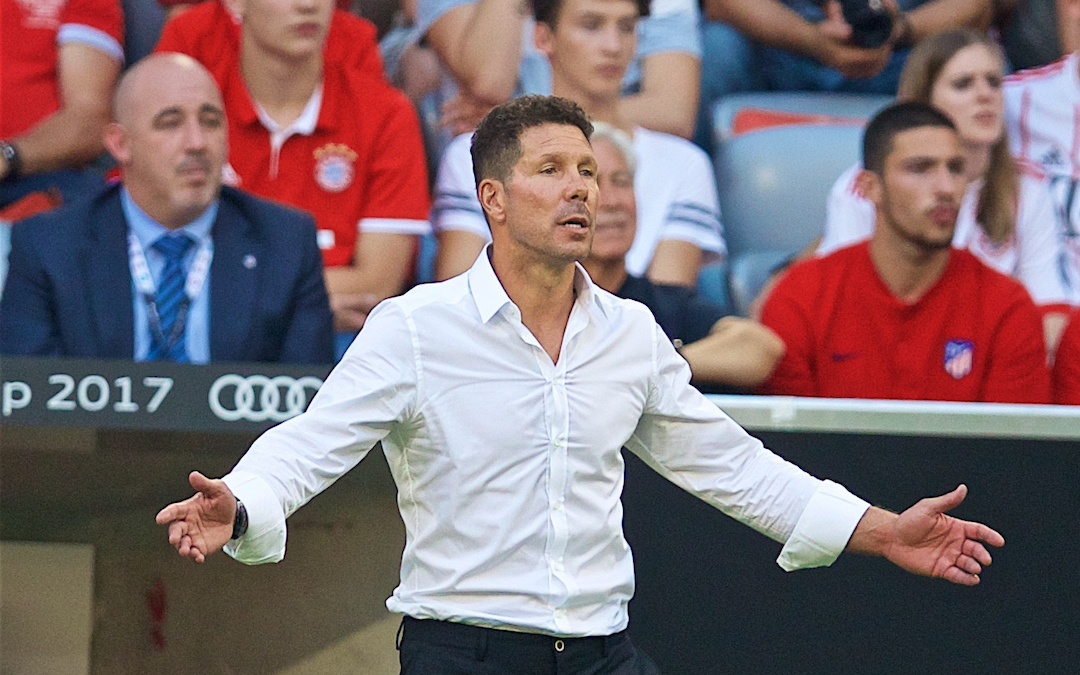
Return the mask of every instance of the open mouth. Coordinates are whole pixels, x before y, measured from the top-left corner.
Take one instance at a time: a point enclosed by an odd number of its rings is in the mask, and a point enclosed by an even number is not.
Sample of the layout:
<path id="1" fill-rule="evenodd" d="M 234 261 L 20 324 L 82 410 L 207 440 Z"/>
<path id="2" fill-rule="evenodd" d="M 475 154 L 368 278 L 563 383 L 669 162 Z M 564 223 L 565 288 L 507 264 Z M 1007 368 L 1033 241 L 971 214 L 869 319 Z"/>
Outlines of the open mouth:
<path id="1" fill-rule="evenodd" d="M 586 216 L 580 215 L 575 215 L 560 220 L 558 225 L 572 229 L 588 230 L 589 226 L 589 220 Z"/>

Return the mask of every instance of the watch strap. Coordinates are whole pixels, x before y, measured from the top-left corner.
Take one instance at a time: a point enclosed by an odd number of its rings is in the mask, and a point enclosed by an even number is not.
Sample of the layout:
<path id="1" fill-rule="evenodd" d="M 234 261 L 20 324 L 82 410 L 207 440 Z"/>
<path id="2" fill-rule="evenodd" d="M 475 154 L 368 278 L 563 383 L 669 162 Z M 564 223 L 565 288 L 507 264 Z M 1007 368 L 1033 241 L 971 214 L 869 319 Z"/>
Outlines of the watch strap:
<path id="1" fill-rule="evenodd" d="M 0 140 L 0 155 L 6 160 L 8 167 L 8 171 L 4 179 L 6 181 L 15 180 L 21 176 L 22 168 L 22 157 L 17 147 L 8 140 Z"/>
<path id="2" fill-rule="evenodd" d="M 249 524 L 247 511 L 242 501 L 236 498 L 236 514 L 234 520 L 231 540 L 236 540 L 243 536 L 246 532 Z"/>

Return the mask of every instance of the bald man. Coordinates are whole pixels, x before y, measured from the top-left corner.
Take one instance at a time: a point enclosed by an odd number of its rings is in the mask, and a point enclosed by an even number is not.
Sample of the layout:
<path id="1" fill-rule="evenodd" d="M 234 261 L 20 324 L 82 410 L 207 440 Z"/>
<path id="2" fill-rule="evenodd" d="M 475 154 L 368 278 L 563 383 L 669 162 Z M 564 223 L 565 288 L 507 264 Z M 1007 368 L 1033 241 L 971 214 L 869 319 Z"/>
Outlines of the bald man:
<path id="1" fill-rule="evenodd" d="M 333 360 L 331 316 L 312 217 L 221 185 L 222 171 L 227 151 L 227 124 L 220 93 L 210 74 L 193 59 L 177 54 L 156 54 L 134 65 L 118 83 L 114 101 L 115 120 L 105 129 L 103 142 L 122 170 L 123 180 L 88 199 L 20 223 L 13 228 L 8 281 L 0 305 L 0 354 L 206 363 L 212 360 L 326 363 Z"/>

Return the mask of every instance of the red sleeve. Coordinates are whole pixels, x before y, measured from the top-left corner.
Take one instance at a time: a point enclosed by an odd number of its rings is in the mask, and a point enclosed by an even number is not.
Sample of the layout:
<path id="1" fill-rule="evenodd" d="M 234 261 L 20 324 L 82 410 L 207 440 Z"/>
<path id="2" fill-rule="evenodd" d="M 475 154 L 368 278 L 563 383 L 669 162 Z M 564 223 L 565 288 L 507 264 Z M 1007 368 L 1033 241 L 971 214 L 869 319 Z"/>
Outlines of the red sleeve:
<path id="1" fill-rule="evenodd" d="M 65 3 L 61 20 L 61 25 L 83 25 L 101 31 L 114 39 L 122 47 L 124 43 L 124 17 L 119 0 L 69 0 Z"/>
<path id="2" fill-rule="evenodd" d="M 213 0 L 200 3 L 166 22 L 159 37 L 154 52 L 174 52 L 186 54 L 197 60 L 214 73 L 220 87 L 219 69 L 235 61 L 239 52 L 240 29 L 235 20 L 219 0 Z"/>
<path id="3" fill-rule="evenodd" d="M 796 265 L 777 284 L 769 296 L 762 311 L 761 322 L 777 333 L 784 342 L 786 349 L 784 356 L 771 376 L 761 387 L 759 393 L 773 395 L 817 396 L 817 389 L 812 356 L 812 349 L 814 329 L 812 318 L 805 299 L 815 297 L 817 285 L 811 275 L 803 274 L 802 265 Z"/>
<path id="4" fill-rule="evenodd" d="M 158 41 L 153 51 L 156 53 L 165 52 L 175 52 L 185 54 L 192 55 L 192 50 L 188 45 L 181 30 L 178 27 L 178 18 L 173 18 L 166 22 L 163 27 Z"/>
<path id="5" fill-rule="evenodd" d="M 1045 342 L 1040 314 L 1030 298 L 1019 285 L 1015 285 L 1013 294 L 1009 295 L 1008 308 L 994 332 L 993 351 L 988 362 L 981 401 L 1007 403 L 1047 403 L 1051 402 L 1049 369 L 1046 364 Z"/>
<path id="6" fill-rule="evenodd" d="M 370 160 L 367 193 L 370 197 L 360 218 L 428 220 L 430 206 L 426 158 L 419 123 L 415 112 L 405 95 L 383 83 L 384 94 L 380 98 L 380 118 Z"/>
<path id="7" fill-rule="evenodd" d="M 1063 405 L 1080 405 L 1080 309 L 1073 312 L 1069 323 L 1063 334 L 1058 348 L 1053 375 L 1054 402 Z"/>

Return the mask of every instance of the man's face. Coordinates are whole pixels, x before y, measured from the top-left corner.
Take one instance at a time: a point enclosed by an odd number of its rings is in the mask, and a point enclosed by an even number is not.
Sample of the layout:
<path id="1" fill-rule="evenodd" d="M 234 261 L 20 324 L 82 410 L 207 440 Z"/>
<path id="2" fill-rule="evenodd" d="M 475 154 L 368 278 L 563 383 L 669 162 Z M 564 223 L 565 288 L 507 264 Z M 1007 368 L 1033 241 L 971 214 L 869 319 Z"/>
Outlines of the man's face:
<path id="1" fill-rule="evenodd" d="M 590 98 L 611 99 L 619 97 L 622 80 L 636 49 L 636 24 L 639 17 L 638 6 L 630 0 L 563 0 L 554 29 L 542 23 L 537 23 L 535 37 L 537 48 L 548 57 L 552 65 L 553 77 L 560 90 L 573 90 L 577 95 Z"/>
<path id="2" fill-rule="evenodd" d="M 616 262 L 624 259 L 633 242 L 636 229 L 636 205 L 633 187 L 633 177 L 622 152 L 610 140 L 596 139 L 593 143 L 593 150 L 597 161 L 599 197 L 595 222 L 595 232 L 590 259 L 605 262 Z"/>
<path id="3" fill-rule="evenodd" d="M 878 207 L 878 228 L 886 228 L 890 233 L 926 252 L 948 248 L 951 244 L 959 208 L 966 186 L 964 174 L 964 160 L 956 133 L 947 127 L 928 126 L 906 130 L 894 136 L 892 149 L 885 159 L 883 174 L 879 177 L 869 173 L 872 187 L 866 192 Z"/>
<path id="4" fill-rule="evenodd" d="M 327 36 L 335 0 L 242 0 L 242 27 L 245 46 L 253 45 L 261 52 L 274 54 L 287 59 L 302 59 L 321 53 Z"/>
<path id="5" fill-rule="evenodd" d="M 138 205 L 165 226 L 178 227 L 188 223 L 203 212 L 219 196 L 222 169 L 227 153 L 227 125 L 221 98 L 215 83 L 205 71 L 192 62 L 187 64 L 166 58 L 155 61 L 139 72 L 117 110 L 117 122 L 106 132 L 109 148 L 123 169 L 123 180 Z"/>
<path id="6" fill-rule="evenodd" d="M 594 219 L 598 193 L 596 177 L 596 161 L 589 142 L 577 127 L 567 125 L 545 124 L 527 130 L 520 135 L 522 155 L 513 169 L 511 177 L 503 186 L 503 227 L 493 226 L 492 233 L 496 246 L 505 245 L 517 256 L 537 260 L 556 267 L 588 257 L 593 236 Z"/>

